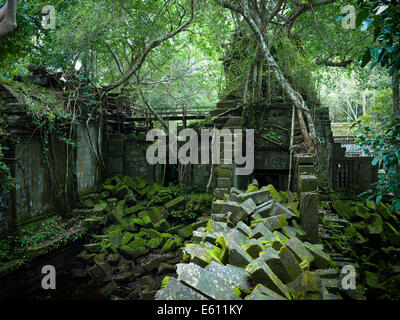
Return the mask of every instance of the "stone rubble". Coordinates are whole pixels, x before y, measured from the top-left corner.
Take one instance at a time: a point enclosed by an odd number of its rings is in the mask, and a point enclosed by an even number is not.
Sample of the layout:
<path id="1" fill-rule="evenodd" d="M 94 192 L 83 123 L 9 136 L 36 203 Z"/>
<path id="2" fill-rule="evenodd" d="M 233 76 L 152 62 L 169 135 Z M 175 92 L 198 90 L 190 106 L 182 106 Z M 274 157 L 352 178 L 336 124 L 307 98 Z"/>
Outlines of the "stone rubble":
<path id="1" fill-rule="evenodd" d="M 212 215 L 205 228 L 195 231 L 190 243 L 186 243 L 182 250 L 184 263 L 179 264 L 177 268 L 177 278 L 165 278 L 163 287 L 156 293 L 156 299 L 175 300 L 187 299 L 184 295 L 176 294 L 188 289 L 200 295 L 190 294 L 191 299 L 205 299 L 230 300 L 235 299 L 258 300 L 326 299 L 340 299 L 336 295 L 330 292 L 329 283 L 337 279 L 337 271 L 331 269 L 331 258 L 324 250 L 323 245 L 304 242 L 305 234 L 299 224 L 298 203 L 293 201 L 298 195 L 277 192 L 272 185 L 258 189 L 253 186 L 245 192 L 232 188 L 231 194 L 226 196 L 224 200 L 216 200 L 213 204 Z"/>

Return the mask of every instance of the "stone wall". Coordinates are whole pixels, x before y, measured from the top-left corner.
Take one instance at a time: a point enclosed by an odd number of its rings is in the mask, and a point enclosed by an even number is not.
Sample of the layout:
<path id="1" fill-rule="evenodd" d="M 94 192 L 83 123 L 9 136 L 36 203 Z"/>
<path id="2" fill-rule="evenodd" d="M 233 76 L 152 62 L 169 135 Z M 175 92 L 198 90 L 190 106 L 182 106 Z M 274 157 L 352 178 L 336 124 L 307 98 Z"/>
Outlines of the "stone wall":
<path id="1" fill-rule="evenodd" d="M 57 211 L 53 190 L 53 185 L 45 159 L 42 142 L 39 132 L 31 124 L 32 120 L 28 114 L 26 106 L 20 103 L 12 93 L 0 84 L 0 103 L 2 115 L 8 125 L 7 129 L 13 137 L 12 142 L 6 146 L 10 149 L 5 153 L 6 163 L 10 169 L 11 175 L 15 180 L 17 187 L 2 199 L 2 208 L 0 214 L 0 233 L 16 227 L 21 227 L 28 223 L 42 218 Z M 75 171 L 77 183 L 76 189 L 81 193 L 89 191 L 95 187 L 98 182 L 98 165 L 89 141 L 88 130 L 94 147 L 96 148 L 98 136 L 98 126 L 94 123 L 89 123 L 86 129 L 86 122 L 83 118 L 81 123 L 77 125 L 76 137 L 77 145 L 75 149 Z M 56 139 L 55 145 L 50 151 L 59 175 L 60 183 L 65 183 L 67 170 L 66 155 L 66 146 L 64 142 Z M 73 172 L 69 172 L 71 177 Z"/>
<path id="2" fill-rule="evenodd" d="M 146 151 L 149 143 L 145 141 L 145 135 L 140 135 L 136 136 L 114 133 L 110 131 L 105 133 L 104 156 L 109 176 L 123 176 L 127 175 L 134 176 L 138 176 L 148 181 L 153 181 L 160 182 L 162 179 L 162 166 L 158 165 L 153 166 L 149 164 L 146 159 Z"/>
<path id="3" fill-rule="evenodd" d="M 88 124 L 88 129 L 84 123 L 77 124 L 76 133 L 76 138 L 78 145 L 76 149 L 76 165 L 77 187 L 79 193 L 82 193 L 90 191 L 94 188 L 99 181 L 98 167 L 97 162 L 98 164 L 97 156 L 99 151 L 98 146 L 99 133 L 98 126 L 94 123 Z M 102 139 L 101 134 L 99 139 Z"/>

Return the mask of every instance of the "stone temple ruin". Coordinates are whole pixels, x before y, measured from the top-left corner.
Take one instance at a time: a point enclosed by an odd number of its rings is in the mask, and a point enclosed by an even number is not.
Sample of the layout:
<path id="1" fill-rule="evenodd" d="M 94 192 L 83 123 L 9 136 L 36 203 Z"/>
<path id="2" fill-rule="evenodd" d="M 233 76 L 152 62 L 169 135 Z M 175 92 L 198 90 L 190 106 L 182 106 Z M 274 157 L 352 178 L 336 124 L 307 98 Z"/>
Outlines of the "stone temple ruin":
<path id="1" fill-rule="evenodd" d="M 292 105 L 276 87 L 274 95 L 258 103 L 265 110 L 257 117 L 261 124 L 256 133 L 255 154 L 255 170 L 251 176 L 235 176 L 235 164 L 205 165 L 149 165 L 146 160 L 146 151 L 149 144 L 145 138 L 146 131 L 153 127 L 154 118 L 149 112 L 123 97 L 114 95 L 106 96 L 103 102 L 106 112 L 102 118 L 90 118 L 83 111 L 75 125 L 75 146 L 72 154 L 68 154 L 65 142 L 59 139 L 52 142 L 51 158 L 63 185 L 71 184 L 77 206 L 60 207 L 57 191 L 54 187 L 54 175 L 44 161 L 42 137 L 32 124 L 32 118 L 25 103 L 18 94 L 15 83 L 0 83 L 0 98 L 3 116 L 14 139 L 8 143 L 5 158 L 18 187 L 1 200 L 4 204 L 0 217 L 0 233 L 7 234 L 66 209 L 74 213 L 68 223 L 68 233 L 74 235 L 104 228 L 110 222 L 116 226 L 97 238 L 97 242 L 83 243 L 64 249 L 57 257 L 60 268 L 65 267 L 63 258 L 78 255 L 78 262 L 71 272 L 78 278 L 91 277 L 105 284 L 104 295 L 109 297 L 116 289 L 119 281 L 130 283 L 132 291 L 127 297 L 137 299 L 248 299 L 252 300 L 301 299 L 337 299 L 338 269 L 331 269 L 333 259 L 339 264 L 348 261 L 342 257 L 332 258 L 321 241 L 320 201 L 329 201 L 331 189 L 346 189 L 356 193 L 364 191 L 376 180 L 377 175 L 368 158 L 344 156 L 345 150 L 334 142 L 327 110 L 315 108 L 313 112 L 317 133 L 322 142 L 318 160 L 304 152 L 298 125 L 294 124 L 296 146 L 291 164 L 290 149 Z M 211 112 L 185 110 L 159 114 L 166 120 L 181 120 L 184 129 L 188 120 L 201 120 L 189 126 L 196 130 L 203 128 L 234 129 L 252 128 L 251 116 L 247 116 L 236 90 L 227 95 Z M 178 181 L 204 190 L 208 186 L 214 197 L 210 214 L 189 225 L 171 225 L 168 220 L 172 212 L 181 211 L 190 203 L 181 196 L 168 201 L 162 200 L 150 209 L 139 202 L 171 195 L 163 183 Z M 0 268 L 1 288 L 12 288 L 18 275 L 18 266 L 23 259 L 9 262 Z M 35 270 L 35 259 L 51 252 L 44 247 L 53 244 L 49 242 L 28 248 Z M 233 147 L 221 140 L 222 161 L 224 148 Z M 87 215 L 83 220 L 73 218 L 74 214 Z M 358 292 L 349 290 L 345 294 L 355 297 Z M 68 175 L 76 177 L 71 182 L 67 181 Z M 195 205 L 206 206 L 199 199 Z"/>

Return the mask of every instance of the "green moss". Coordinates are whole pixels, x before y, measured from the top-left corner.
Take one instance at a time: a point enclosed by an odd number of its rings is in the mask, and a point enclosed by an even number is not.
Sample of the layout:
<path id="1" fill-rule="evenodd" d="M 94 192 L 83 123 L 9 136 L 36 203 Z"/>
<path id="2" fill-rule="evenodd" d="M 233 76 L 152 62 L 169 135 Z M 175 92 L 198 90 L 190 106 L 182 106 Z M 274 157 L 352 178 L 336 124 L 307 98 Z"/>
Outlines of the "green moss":
<path id="1" fill-rule="evenodd" d="M 2 84 L 16 97 L 19 102 L 27 107 L 27 112 L 33 115 L 40 116 L 53 117 L 57 115 L 60 116 L 65 116 L 69 114 L 67 109 L 65 106 L 65 99 L 62 91 L 57 92 L 53 89 L 44 87 L 31 83 L 18 82 L 10 80 L 2 80 Z"/>

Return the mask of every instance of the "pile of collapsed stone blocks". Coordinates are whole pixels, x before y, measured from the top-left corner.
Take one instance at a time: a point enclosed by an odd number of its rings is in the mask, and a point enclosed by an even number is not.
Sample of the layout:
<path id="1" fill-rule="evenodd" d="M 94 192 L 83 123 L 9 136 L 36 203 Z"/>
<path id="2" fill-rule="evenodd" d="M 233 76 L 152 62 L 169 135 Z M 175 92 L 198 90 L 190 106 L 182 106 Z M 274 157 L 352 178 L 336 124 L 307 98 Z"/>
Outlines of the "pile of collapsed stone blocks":
<path id="1" fill-rule="evenodd" d="M 104 297 L 135 299 L 153 299 L 156 292 L 160 287 L 161 280 L 167 275 L 175 273 L 175 266 L 180 260 L 177 251 L 184 241 L 192 236 L 192 229 L 204 225 L 207 221 L 200 219 L 190 224 L 171 224 L 169 216 L 174 210 L 183 209 L 189 202 L 182 196 L 174 196 L 172 191 L 156 183 L 150 184 L 138 177 L 125 176 L 121 178 L 115 177 L 106 180 L 99 192 L 86 195 L 83 199 L 83 208 L 74 211 L 78 215 L 91 215 L 81 221 L 88 230 L 97 230 L 92 242 L 84 245 L 84 250 L 78 255 L 71 272 L 74 277 L 79 278 L 89 277 L 106 285 L 101 293 Z M 171 195 L 166 199 L 173 198 L 150 208 L 144 206 L 147 200 L 164 194 Z M 115 294 L 120 284 L 130 289 L 127 292 Z M 198 206 L 206 205 L 199 200 Z"/>
<path id="2" fill-rule="evenodd" d="M 271 185 L 254 192 L 243 192 L 233 187 L 227 199 L 214 201 L 212 208 L 213 213 L 206 227 L 202 227 L 193 232 L 192 243 L 188 243 L 183 249 L 185 263 L 177 264 L 177 278 L 169 277 L 163 280 L 163 287 L 156 293 L 156 299 L 165 300 L 190 300 L 205 299 L 228 300 L 244 299 L 249 300 L 338 299 L 336 295 L 329 291 L 329 280 L 337 277 L 338 272 L 331 268 L 331 260 L 321 244 L 316 244 L 306 241 L 310 236 L 301 227 L 298 195 L 290 192 L 279 192 Z"/>

